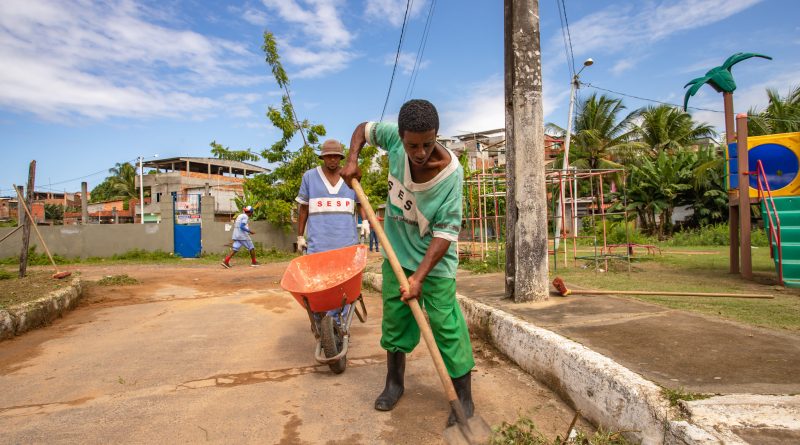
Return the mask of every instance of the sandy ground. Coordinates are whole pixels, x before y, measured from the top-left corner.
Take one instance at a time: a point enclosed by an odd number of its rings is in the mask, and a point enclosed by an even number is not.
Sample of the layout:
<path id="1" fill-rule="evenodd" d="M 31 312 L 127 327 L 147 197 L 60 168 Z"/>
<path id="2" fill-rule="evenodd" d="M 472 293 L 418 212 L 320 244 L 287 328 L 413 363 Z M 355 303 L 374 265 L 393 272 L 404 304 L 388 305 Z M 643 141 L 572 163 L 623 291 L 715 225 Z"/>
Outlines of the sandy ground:
<path id="1" fill-rule="evenodd" d="M 365 325 L 354 320 L 347 372 L 337 376 L 313 360 L 314 340 L 306 313 L 278 284 L 286 264 L 271 264 L 258 268 L 238 267 L 228 270 L 212 265 L 188 263 L 179 265 L 129 265 L 81 267 L 81 276 L 89 280 L 125 273 L 140 280 L 140 284 L 121 287 L 90 286 L 78 308 L 49 326 L 0 344 L 0 443 L 171 443 L 362 444 L 384 443 L 439 444 L 449 409 L 426 349 L 421 344 L 409 358 L 406 375 L 406 394 L 393 412 L 376 412 L 371 406 L 384 385 L 385 353 L 379 347 L 381 307 L 378 293 L 364 292 L 369 315 Z M 475 342 L 477 365 L 472 378 L 478 412 L 493 426 L 525 414 L 549 437 L 565 433 L 574 412 L 555 395 L 480 341 Z M 579 425 L 590 428 L 581 418 Z"/>

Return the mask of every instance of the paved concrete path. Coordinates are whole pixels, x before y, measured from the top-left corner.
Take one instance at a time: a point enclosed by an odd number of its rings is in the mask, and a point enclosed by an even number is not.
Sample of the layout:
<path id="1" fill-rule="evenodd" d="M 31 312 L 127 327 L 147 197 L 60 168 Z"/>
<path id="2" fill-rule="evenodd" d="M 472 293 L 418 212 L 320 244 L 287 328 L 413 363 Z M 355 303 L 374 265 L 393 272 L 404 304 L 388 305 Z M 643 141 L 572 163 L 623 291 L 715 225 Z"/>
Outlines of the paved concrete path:
<path id="1" fill-rule="evenodd" d="M 366 292 L 369 320 L 365 325 L 355 321 L 347 371 L 336 376 L 312 360 L 314 341 L 305 312 L 277 285 L 285 264 L 269 265 L 256 269 L 241 266 L 230 270 L 210 265 L 191 266 L 125 266 L 83 268 L 83 277 L 90 280 L 123 272 L 140 280 L 141 284 L 121 287 L 91 287 L 80 307 L 50 326 L 0 344 L 0 443 L 206 443 L 313 444 L 440 443 L 448 408 L 427 352 L 422 345 L 411 355 L 407 368 L 406 393 L 394 412 L 376 412 L 371 405 L 384 384 L 385 355 L 378 345 L 381 313 L 378 294 Z M 564 433 L 574 413 L 554 394 L 485 345 L 476 342 L 478 364 L 473 378 L 478 411 L 491 424 L 515 420 L 518 414 L 528 415 L 549 438 Z"/>
<path id="2" fill-rule="evenodd" d="M 564 298 L 555 296 L 546 302 L 516 304 L 504 298 L 504 278 L 502 274 L 488 274 L 474 275 L 460 270 L 456 290 L 461 294 L 504 311 L 576 341 L 614 360 L 631 370 L 664 387 L 676 389 L 681 387 L 693 392 L 728 394 L 744 393 L 767 394 L 798 394 L 800 390 L 800 335 L 763 329 L 620 297 L 575 295 Z"/>

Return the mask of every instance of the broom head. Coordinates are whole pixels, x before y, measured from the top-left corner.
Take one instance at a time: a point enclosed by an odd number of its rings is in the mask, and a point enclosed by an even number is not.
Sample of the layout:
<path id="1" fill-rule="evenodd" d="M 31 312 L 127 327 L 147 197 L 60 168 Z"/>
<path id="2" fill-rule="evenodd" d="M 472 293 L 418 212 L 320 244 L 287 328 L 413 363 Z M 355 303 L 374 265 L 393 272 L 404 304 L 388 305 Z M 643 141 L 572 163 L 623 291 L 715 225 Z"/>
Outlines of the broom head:
<path id="1" fill-rule="evenodd" d="M 566 286 L 564 282 L 560 277 L 556 277 L 553 281 L 552 283 L 553 285 L 558 291 L 561 296 L 568 296 L 571 292 Z"/>

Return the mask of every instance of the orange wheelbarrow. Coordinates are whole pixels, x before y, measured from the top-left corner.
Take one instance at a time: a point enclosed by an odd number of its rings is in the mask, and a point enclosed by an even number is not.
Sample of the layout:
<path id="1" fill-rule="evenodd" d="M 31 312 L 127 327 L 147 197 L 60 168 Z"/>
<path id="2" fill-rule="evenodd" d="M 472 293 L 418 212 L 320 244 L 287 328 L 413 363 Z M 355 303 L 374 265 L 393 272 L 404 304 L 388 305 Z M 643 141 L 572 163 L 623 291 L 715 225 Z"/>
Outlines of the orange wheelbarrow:
<path id="1" fill-rule="evenodd" d="M 314 355 L 318 363 L 327 364 L 334 373 L 342 373 L 345 369 L 352 320 L 354 313 L 362 323 L 366 321 L 367 313 L 361 293 L 362 277 L 367 257 L 367 247 L 362 245 L 356 245 L 334 250 L 301 256 L 292 260 L 284 273 L 280 283 L 282 288 L 291 293 L 298 303 L 306 309 L 311 325 L 311 329 L 317 342 Z M 355 303 L 360 303 L 360 308 Z"/>

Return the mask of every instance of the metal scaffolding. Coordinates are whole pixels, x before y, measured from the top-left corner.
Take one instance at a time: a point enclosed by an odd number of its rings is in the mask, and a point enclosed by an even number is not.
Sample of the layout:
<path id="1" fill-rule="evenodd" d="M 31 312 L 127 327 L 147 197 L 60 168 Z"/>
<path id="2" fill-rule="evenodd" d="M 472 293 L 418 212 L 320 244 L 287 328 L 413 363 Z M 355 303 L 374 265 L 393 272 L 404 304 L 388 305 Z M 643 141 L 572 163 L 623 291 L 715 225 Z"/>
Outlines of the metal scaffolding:
<path id="1" fill-rule="evenodd" d="M 607 271 L 610 260 L 625 260 L 630 271 L 631 246 L 626 203 L 622 201 L 619 211 L 609 211 L 613 203 L 607 202 L 603 184 L 614 184 L 612 177 L 622 178 L 620 182 L 624 188 L 624 169 L 604 169 L 582 170 L 571 168 L 567 171 L 557 170 L 547 170 L 546 175 L 548 195 L 548 219 L 550 223 L 548 241 L 551 247 L 549 254 L 553 256 L 553 267 L 557 270 L 561 253 L 563 266 L 567 267 L 570 258 L 577 267 L 579 261 L 593 261 L 596 270 L 600 268 L 601 262 Z M 463 212 L 462 233 L 459 240 L 458 250 L 460 258 L 501 265 L 505 262 L 504 250 L 506 222 L 506 176 L 504 166 L 474 172 L 465 178 L 463 194 Z M 617 215 L 622 217 L 625 229 L 625 255 L 612 253 L 613 248 L 621 245 L 608 244 L 608 218 Z M 579 250 L 578 245 L 592 247 L 589 252 Z M 581 226 L 588 225 L 585 231 Z"/>

